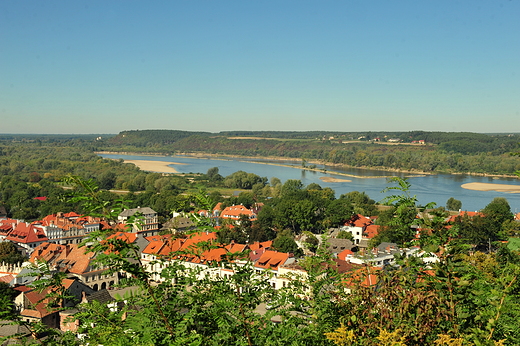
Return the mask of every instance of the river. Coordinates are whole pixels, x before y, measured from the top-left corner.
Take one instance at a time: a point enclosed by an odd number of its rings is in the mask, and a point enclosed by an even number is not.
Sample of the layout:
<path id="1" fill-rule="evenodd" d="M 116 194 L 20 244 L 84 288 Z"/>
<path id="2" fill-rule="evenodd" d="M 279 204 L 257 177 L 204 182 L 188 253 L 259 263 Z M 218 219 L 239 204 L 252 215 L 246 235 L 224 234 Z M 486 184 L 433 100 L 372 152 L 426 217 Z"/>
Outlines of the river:
<path id="1" fill-rule="evenodd" d="M 218 167 L 221 175 L 226 176 L 240 170 L 256 174 L 269 179 L 276 176 L 283 182 L 289 179 L 300 179 L 304 185 L 316 183 L 323 187 L 329 187 L 335 190 L 337 196 L 353 191 L 365 191 L 373 200 L 380 201 L 388 194 L 381 193 L 388 185 L 386 176 L 394 176 L 407 177 L 411 185 L 411 194 L 417 196 L 420 204 L 424 205 L 430 202 L 434 202 L 439 206 L 445 206 L 447 200 L 451 197 L 461 201 L 463 210 L 476 211 L 483 208 L 496 197 L 504 197 L 508 200 L 513 212 L 520 212 L 520 193 L 511 193 L 492 191 L 481 191 L 464 189 L 460 185 L 470 183 L 486 183 L 516 185 L 520 186 L 520 180 L 515 178 L 503 178 L 448 174 L 428 175 L 407 174 L 382 171 L 359 169 L 345 169 L 329 166 L 318 166 L 319 169 L 327 169 L 319 172 L 300 169 L 302 161 L 274 161 L 255 159 L 264 163 L 250 162 L 246 159 L 214 158 L 197 158 L 189 156 L 149 156 L 114 154 L 100 154 L 100 156 L 111 159 L 168 161 L 174 163 L 182 163 L 182 165 L 171 165 L 181 173 L 206 173 L 209 168 Z M 332 177 L 351 180 L 340 182 L 325 182 L 319 179 L 323 177 Z M 337 173 L 350 174 L 357 177 L 339 175 Z M 296 167 L 281 166 L 276 164 L 291 165 Z"/>

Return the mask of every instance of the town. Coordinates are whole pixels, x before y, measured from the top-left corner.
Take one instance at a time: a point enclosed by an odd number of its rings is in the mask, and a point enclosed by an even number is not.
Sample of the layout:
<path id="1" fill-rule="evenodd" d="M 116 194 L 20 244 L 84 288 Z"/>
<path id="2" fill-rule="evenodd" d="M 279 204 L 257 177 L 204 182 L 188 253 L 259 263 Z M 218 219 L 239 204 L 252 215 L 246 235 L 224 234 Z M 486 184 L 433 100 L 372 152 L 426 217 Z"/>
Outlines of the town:
<path id="1" fill-rule="evenodd" d="M 482 213 L 460 211 L 444 216 L 440 223 L 433 214 L 417 212 L 412 219 L 423 221 L 407 225 L 411 239 L 400 244 L 389 242 L 373 243 L 385 227 L 377 223 L 377 216 L 367 216 L 352 212 L 339 224 L 317 236 L 305 230 L 286 239 L 291 245 L 275 244 L 279 238 L 253 242 L 239 235 L 245 224 L 257 223 L 264 203 L 256 203 L 249 208 L 242 205 L 225 206 L 219 202 L 211 209 L 201 209 L 190 212 L 174 213 L 172 218 L 163 224 L 159 223 L 157 213 L 151 207 L 141 207 L 122 210 L 113 220 L 71 212 L 48 215 L 40 220 L 29 222 L 0 215 L 0 244 L 9 244 L 28 261 L 15 263 L 0 263 L 0 281 L 13 288 L 14 310 L 22 323 L 18 325 L 4 325 L 1 330 L 11 327 L 13 337 L 28 338 L 32 335 L 27 326 L 36 323 L 52 329 L 84 335 L 81 307 L 94 301 L 112 308 L 123 302 L 121 290 L 129 285 L 124 280 L 136 275 L 135 269 L 126 271 L 124 266 L 109 266 L 110 261 L 98 261 L 97 257 L 119 255 L 130 249 L 136 252 L 121 260 L 140 266 L 143 276 L 137 280 L 147 280 L 151 287 L 182 282 L 183 277 L 194 277 L 193 286 L 198 282 L 214 282 L 229 280 L 246 267 L 251 267 L 250 281 L 260 280 L 274 290 L 289 292 L 304 301 L 316 299 L 309 277 L 309 260 L 320 259 L 315 265 L 327 267 L 327 275 L 340 275 L 343 279 L 336 281 L 340 291 L 349 294 L 358 288 L 374 289 L 381 284 L 381 272 L 393 267 L 398 268 L 413 256 L 426 271 L 433 272 L 434 264 L 444 259 L 442 247 L 435 250 L 420 238 L 440 234 L 439 225 L 446 230 L 486 215 Z M 59 286 L 38 288 L 32 284 L 56 274 L 62 274 Z M 273 299 L 263 295 L 261 305 L 265 312 Z M 177 268 L 174 277 L 166 275 L 167 268 Z M 64 292 L 64 298 L 57 298 L 51 294 L 56 291 Z M 102 245 L 102 252 L 91 245 L 96 241 Z M 281 323 L 280 316 L 269 318 L 274 323 Z M 519 222 L 520 215 L 516 215 L 513 222 Z"/>

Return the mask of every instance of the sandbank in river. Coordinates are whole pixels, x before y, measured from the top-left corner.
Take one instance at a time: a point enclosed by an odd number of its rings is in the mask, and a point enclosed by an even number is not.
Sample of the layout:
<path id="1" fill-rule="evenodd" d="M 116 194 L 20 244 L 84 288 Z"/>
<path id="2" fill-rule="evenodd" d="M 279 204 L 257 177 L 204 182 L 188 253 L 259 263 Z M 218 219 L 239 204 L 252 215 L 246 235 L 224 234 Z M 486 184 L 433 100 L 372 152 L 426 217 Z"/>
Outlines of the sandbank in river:
<path id="1" fill-rule="evenodd" d="M 124 160 L 125 163 L 131 163 L 135 165 L 144 171 L 162 173 L 180 173 L 174 168 L 169 165 L 184 165 L 184 163 L 171 162 L 167 161 L 143 160 Z"/>
<path id="2" fill-rule="evenodd" d="M 493 183 L 488 183 L 472 182 L 474 183 L 469 183 L 461 185 L 462 188 L 473 190 L 482 191 L 493 191 L 511 193 L 520 193 L 520 185 L 512 185 Z"/>

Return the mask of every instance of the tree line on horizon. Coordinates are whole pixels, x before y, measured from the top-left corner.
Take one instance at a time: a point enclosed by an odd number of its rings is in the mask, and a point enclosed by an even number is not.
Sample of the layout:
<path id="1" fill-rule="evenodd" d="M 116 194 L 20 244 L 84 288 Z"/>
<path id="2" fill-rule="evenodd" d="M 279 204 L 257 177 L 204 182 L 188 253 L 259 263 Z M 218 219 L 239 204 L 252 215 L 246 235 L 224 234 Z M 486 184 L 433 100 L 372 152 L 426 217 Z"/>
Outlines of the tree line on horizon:
<path id="1" fill-rule="evenodd" d="M 140 131 L 124 131 L 116 136 L 97 143 L 100 150 L 171 154 L 196 152 L 212 154 L 260 157 L 280 157 L 320 162 L 324 164 L 340 164 L 354 167 L 411 171 L 434 173 L 467 173 L 512 175 L 520 169 L 520 158 L 509 154 L 520 150 L 520 140 L 518 135 L 497 135 L 462 132 L 458 133 L 414 131 L 410 132 L 354 132 L 348 133 L 332 132 L 236 131 L 215 133 L 161 130 L 142 130 Z M 425 145 L 409 145 L 422 140 Z M 389 140 L 400 140 L 388 146 Z"/>

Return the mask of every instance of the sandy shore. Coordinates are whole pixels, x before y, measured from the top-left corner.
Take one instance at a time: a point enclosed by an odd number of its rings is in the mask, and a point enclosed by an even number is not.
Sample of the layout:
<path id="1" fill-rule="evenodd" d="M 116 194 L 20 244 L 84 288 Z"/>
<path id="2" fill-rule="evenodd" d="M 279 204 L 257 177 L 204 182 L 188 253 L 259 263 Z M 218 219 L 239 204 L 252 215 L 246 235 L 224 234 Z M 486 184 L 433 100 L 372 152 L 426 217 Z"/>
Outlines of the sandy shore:
<path id="1" fill-rule="evenodd" d="M 351 182 L 352 180 L 347 179 L 343 179 L 331 177 L 320 177 L 320 181 L 321 180 L 325 182 Z"/>
<path id="2" fill-rule="evenodd" d="M 512 193 L 520 193 L 520 185 L 494 184 L 496 183 L 479 183 L 475 182 L 473 183 L 469 183 L 461 185 L 462 188 L 473 190 L 482 191 L 494 191 Z"/>
<path id="3" fill-rule="evenodd" d="M 125 163 L 130 163 L 134 164 L 142 170 L 150 172 L 167 173 L 180 173 L 176 169 L 168 165 L 183 165 L 183 163 L 170 162 L 166 161 L 142 160 L 124 160 Z"/>

